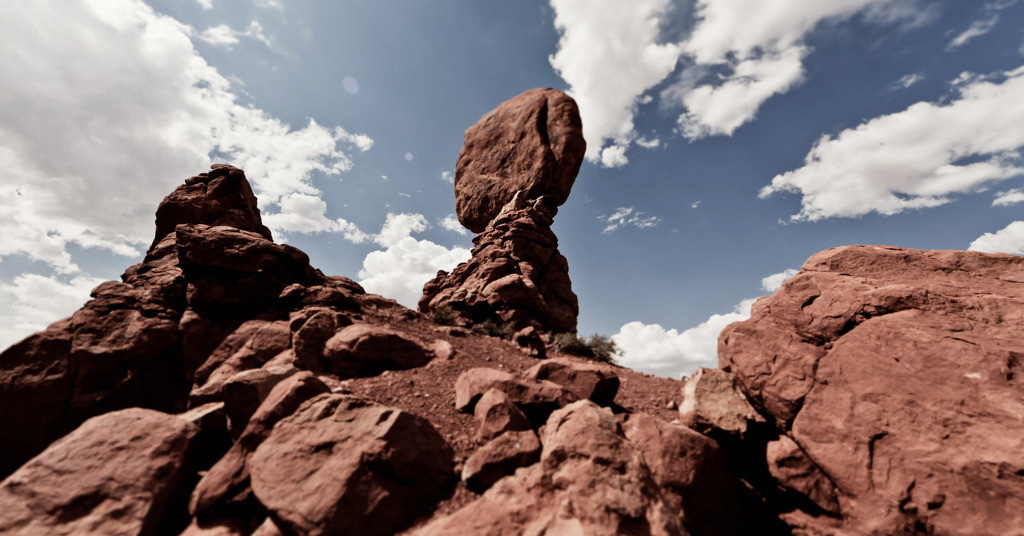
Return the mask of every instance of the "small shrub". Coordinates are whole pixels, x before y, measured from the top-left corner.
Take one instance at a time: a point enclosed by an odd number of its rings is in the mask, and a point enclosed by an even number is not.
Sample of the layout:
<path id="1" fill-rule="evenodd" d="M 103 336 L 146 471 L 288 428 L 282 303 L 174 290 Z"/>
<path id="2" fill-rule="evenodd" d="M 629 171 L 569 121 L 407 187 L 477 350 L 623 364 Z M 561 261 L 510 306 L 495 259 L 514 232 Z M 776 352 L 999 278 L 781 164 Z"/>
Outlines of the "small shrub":
<path id="1" fill-rule="evenodd" d="M 594 334 L 588 337 L 580 337 L 574 333 L 560 333 L 552 336 L 550 344 L 554 350 L 569 354 L 587 358 L 606 363 L 615 364 L 615 357 L 621 355 L 621 351 L 610 337 Z"/>
<path id="2" fill-rule="evenodd" d="M 450 326 L 455 325 L 455 321 L 457 316 L 451 306 L 447 304 L 443 304 L 434 309 L 432 314 L 432 318 L 434 322 L 440 325 Z"/>
<path id="3" fill-rule="evenodd" d="M 515 328 L 512 324 L 505 323 L 489 318 L 481 323 L 474 324 L 472 328 L 475 332 L 490 336 L 499 337 L 505 339 L 510 339 L 515 332 Z"/>

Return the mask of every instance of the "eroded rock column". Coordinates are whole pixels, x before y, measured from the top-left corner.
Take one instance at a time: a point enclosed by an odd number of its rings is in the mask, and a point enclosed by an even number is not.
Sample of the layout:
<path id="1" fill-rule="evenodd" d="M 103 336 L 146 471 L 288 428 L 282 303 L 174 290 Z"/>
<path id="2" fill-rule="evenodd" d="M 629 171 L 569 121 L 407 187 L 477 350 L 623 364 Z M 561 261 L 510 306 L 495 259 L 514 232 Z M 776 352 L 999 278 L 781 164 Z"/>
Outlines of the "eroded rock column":
<path id="1" fill-rule="evenodd" d="M 466 131 L 465 142 L 456 167 L 455 189 L 457 214 L 462 225 L 477 233 L 471 259 L 455 268 L 450 274 L 442 271 L 426 285 L 419 306 L 421 312 L 432 313 L 443 307 L 449 309 L 457 323 L 468 325 L 489 320 L 517 328 L 532 326 L 548 332 L 575 332 L 578 304 L 568 276 L 568 262 L 557 250 L 557 239 L 550 228 L 558 207 L 566 201 L 582 162 L 585 148 L 580 117 L 575 101 L 564 93 L 551 89 L 533 89 L 503 103 Z"/>

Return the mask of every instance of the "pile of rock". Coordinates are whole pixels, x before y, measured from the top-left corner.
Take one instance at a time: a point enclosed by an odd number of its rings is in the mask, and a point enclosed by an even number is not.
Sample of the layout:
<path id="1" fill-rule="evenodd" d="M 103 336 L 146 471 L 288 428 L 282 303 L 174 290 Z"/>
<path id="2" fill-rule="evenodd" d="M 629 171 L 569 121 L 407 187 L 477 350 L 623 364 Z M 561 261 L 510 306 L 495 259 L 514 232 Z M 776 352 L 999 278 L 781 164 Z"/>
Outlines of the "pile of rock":
<path id="1" fill-rule="evenodd" d="M 461 325 L 479 324 L 489 320 L 519 329 L 530 326 L 546 332 L 575 332 L 579 306 L 568 276 L 568 262 L 557 250 L 557 239 L 550 229 L 558 207 L 566 201 L 583 159 L 585 148 L 578 108 L 573 100 L 562 92 L 551 89 L 535 89 L 524 93 L 502 104 L 466 131 L 465 142 L 457 163 L 455 181 L 456 209 L 460 222 L 478 235 L 474 239 L 472 258 L 454 269 L 451 274 L 442 271 L 426 285 L 418 307 L 421 312 L 430 313 L 446 307 Z"/>
<path id="2" fill-rule="evenodd" d="M 330 525 L 365 534 L 392 534 L 425 513 L 452 490 L 453 451 L 426 419 L 338 391 L 339 380 L 424 365 L 436 356 L 426 342 L 379 321 L 414 314 L 389 300 L 367 294 L 350 279 L 326 276 L 311 267 L 305 254 L 291 246 L 275 244 L 261 221 L 256 201 L 241 170 L 216 164 L 210 172 L 189 179 L 162 202 L 157 212 L 157 234 L 143 262 L 126 270 L 121 282 L 103 283 L 80 311 L 0 353 L 0 474 L 10 475 L 0 486 L 0 533 L 150 533 L 184 528 L 191 516 L 194 529 L 212 523 L 247 533 L 266 522 L 290 533 L 316 534 Z"/>

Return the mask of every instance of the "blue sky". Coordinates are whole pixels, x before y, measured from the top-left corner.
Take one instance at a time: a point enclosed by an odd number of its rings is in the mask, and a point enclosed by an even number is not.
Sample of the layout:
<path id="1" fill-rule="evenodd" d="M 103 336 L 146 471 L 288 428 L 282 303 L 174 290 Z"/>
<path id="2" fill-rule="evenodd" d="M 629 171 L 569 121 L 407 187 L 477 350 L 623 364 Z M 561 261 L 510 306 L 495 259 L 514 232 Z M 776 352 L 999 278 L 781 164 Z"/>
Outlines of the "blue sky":
<path id="1" fill-rule="evenodd" d="M 275 237 L 307 251 L 316 267 L 360 281 L 369 289 L 413 306 L 424 281 L 467 257 L 472 235 L 453 222 L 454 202 L 451 180 L 465 129 L 504 100 L 533 87 L 563 88 L 580 102 L 589 156 L 554 224 L 580 303 L 580 332 L 612 335 L 626 351 L 625 365 L 671 377 L 716 364 L 715 338 L 725 324 L 745 317 L 754 298 L 768 294 L 809 256 L 828 247 L 854 243 L 1023 253 L 1024 1 L 839 0 L 819 3 L 794 0 L 564 0 L 507 2 L 356 0 L 44 0 L 6 5 L 0 23 L 0 208 L 0 344 L 8 345 L 79 308 L 91 288 L 139 260 L 152 235 L 155 206 L 175 186 L 213 162 L 226 161 L 246 169 Z"/>

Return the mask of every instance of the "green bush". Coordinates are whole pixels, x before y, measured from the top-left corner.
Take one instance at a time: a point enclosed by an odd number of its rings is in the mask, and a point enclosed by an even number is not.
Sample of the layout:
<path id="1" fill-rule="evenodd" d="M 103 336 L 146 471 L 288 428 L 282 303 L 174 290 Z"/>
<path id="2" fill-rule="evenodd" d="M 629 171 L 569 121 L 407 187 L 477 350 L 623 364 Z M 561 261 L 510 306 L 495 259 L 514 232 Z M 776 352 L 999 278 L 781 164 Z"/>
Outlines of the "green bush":
<path id="1" fill-rule="evenodd" d="M 515 328 L 512 324 L 505 323 L 488 318 L 487 320 L 472 326 L 473 331 L 479 333 L 490 336 L 498 337 L 506 339 L 510 339 L 515 332 Z"/>
<path id="2" fill-rule="evenodd" d="M 615 357 L 621 355 L 621 351 L 610 337 L 594 334 L 588 337 L 580 337 L 574 333 L 560 333 L 552 336 L 550 345 L 554 350 L 569 354 L 588 358 L 605 363 L 616 364 Z"/>
<path id="3" fill-rule="evenodd" d="M 432 318 L 434 322 L 440 325 L 450 326 L 455 324 L 456 316 L 457 316 L 451 306 L 447 304 L 443 304 L 434 309 L 432 314 Z"/>

